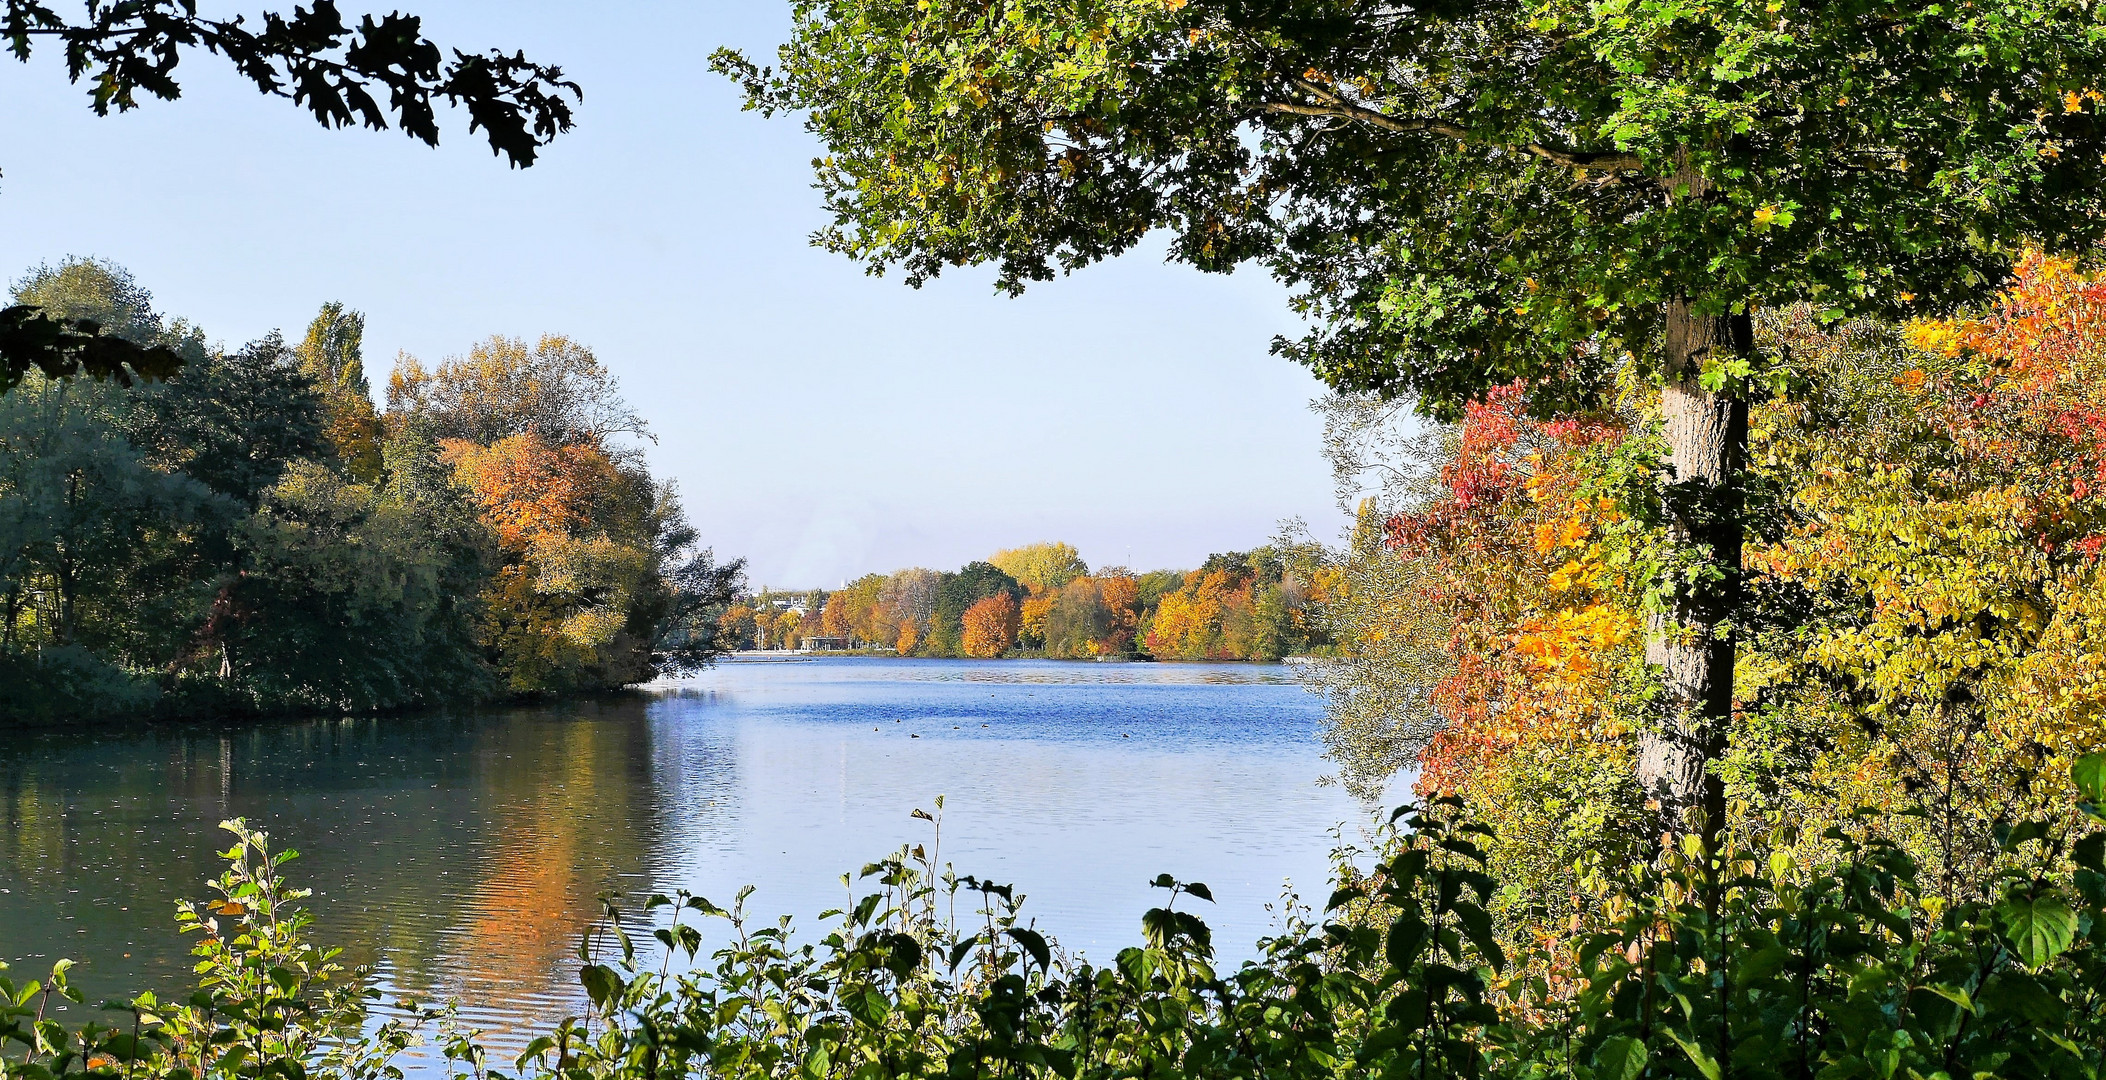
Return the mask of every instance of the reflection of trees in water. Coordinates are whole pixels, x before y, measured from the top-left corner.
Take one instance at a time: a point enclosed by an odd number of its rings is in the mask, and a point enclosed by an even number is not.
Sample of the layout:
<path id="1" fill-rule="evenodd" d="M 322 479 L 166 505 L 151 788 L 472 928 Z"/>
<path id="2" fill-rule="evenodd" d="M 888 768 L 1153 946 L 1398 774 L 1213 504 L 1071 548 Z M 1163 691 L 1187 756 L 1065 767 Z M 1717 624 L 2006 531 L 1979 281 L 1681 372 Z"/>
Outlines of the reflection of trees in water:
<path id="1" fill-rule="evenodd" d="M 458 945 L 444 951 L 458 958 L 458 992 L 469 1001 L 516 993 L 521 987 L 546 984 L 575 949 L 578 936 L 596 913 L 596 896 L 602 892 L 632 890 L 649 882 L 648 855 L 655 846 L 657 798 L 651 788 L 651 745 L 641 703 L 625 702 L 611 721 L 504 728 L 478 751 L 489 761 L 489 791 L 503 802 L 507 811 L 491 823 L 473 887 L 462 896 Z"/>
<path id="2" fill-rule="evenodd" d="M 187 984 L 187 942 L 173 930 L 172 905 L 218 871 L 219 820 L 247 816 L 303 855 L 288 872 L 313 889 L 320 939 L 344 945 L 350 963 L 386 962 L 399 986 L 472 997 L 545 988 L 596 910 L 594 895 L 606 888 L 639 888 L 652 874 L 660 797 L 652 788 L 652 737 L 640 700 L 618 701 L 451 716 L 310 720 L 233 729 L 197 728 L 61 733 L 22 741 L 0 756 L 0 957 L 31 973 L 60 955 L 83 959 L 78 979 L 91 998 Z"/>

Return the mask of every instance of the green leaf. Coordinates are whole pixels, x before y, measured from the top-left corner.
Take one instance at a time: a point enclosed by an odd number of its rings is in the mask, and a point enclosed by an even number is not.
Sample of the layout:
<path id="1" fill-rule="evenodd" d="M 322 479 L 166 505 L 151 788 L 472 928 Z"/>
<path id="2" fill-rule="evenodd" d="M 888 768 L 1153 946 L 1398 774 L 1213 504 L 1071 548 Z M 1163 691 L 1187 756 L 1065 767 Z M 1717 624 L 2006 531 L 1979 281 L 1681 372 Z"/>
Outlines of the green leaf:
<path id="1" fill-rule="evenodd" d="M 2079 866 L 2106 872 L 2106 833 L 2096 832 L 2079 840 L 2073 847 L 2072 858 Z"/>
<path id="2" fill-rule="evenodd" d="M 1984 1012 L 1993 1015 L 2001 1014 L 2036 1023 L 2057 1023 L 2066 1014 L 2063 1002 L 2032 976 L 2017 971 L 2006 971 L 1991 978 L 1982 988 L 1977 998 Z"/>
<path id="3" fill-rule="evenodd" d="M 883 994 L 873 989 L 865 989 L 859 993 L 850 994 L 843 1004 L 853 1018 L 870 1027 L 879 1027 L 891 1011 L 891 1003 Z"/>
<path id="4" fill-rule="evenodd" d="M 612 1003 L 625 987 L 623 980 L 612 968 L 601 964 L 589 964 L 580 968 L 579 979 L 593 1004 L 604 1011 L 610 1008 Z"/>
<path id="5" fill-rule="evenodd" d="M 1721 1074 L 1720 1064 L 1699 1046 L 1672 1029 L 1667 1029 L 1663 1033 L 1678 1045 L 1706 1080 L 1720 1080 Z"/>
<path id="6" fill-rule="evenodd" d="M 1646 1045 L 1639 1040 L 1628 1036 L 1612 1036 L 1605 1039 L 1594 1055 L 1595 1080 L 1636 1080 L 1644 1071 L 1648 1055 Z"/>
<path id="7" fill-rule="evenodd" d="M 2106 754 L 2089 754 L 2078 759 L 2072 766 L 2072 781 L 2090 802 L 2106 804 Z"/>
<path id="8" fill-rule="evenodd" d="M 544 1035 L 534 1039 L 527 1044 L 515 1060 L 515 1066 L 523 1073 L 528 1067 L 530 1062 L 556 1045 L 552 1037 Z"/>
<path id="9" fill-rule="evenodd" d="M 1769 976 L 1784 966 L 1792 957 L 1791 949 L 1779 944 L 1773 944 L 1756 951 L 1740 961 L 1734 973 L 1736 985 L 1745 987 Z"/>
<path id="10" fill-rule="evenodd" d="M 916 939 L 906 934 L 893 933 L 886 936 L 885 942 L 887 949 L 885 966 L 897 976 L 903 978 L 921 964 L 923 955 L 922 947 Z"/>
<path id="11" fill-rule="evenodd" d="M 1386 957 L 1391 967 L 1399 972 L 1411 970 L 1427 940 L 1429 926 L 1414 914 L 1405 914 L 1393 921 L 1389 929 L 1385 943 Z"/>
<path id="12" fill-rule="evenodd" d="M 1049 971 L 1051 955 L 1049 946 L 1043 935 L 1032 929 L 1012 927 L 1006 931 L 1038 964 L 1043 971 Z"/>
<path id="13" fill-rule="evenodd" d="M 1489 913 L 1479 906 L 1465 903 L 1457 905 L 1455 911 L 1468 937 L 1495 972 L 1503 969 L 1505 961 L 1503 952 L 1495 937 Z"/>
<path id="14" fill-rule="evenodd" d="M 2011 894 L 1995 909 L 2014 951 L 2028 967 L 2038 970 L 2070 946 L 2077 928 L 2077 915 L 2067 901 L 2050 887 L 2032 895 Z"/>
<path id="15" fill-rule="evenodd" d="M 1364 897 L 1365 891 L 1358 887 L 1351 886 L 1335 889 L 1323 910 L 1328 911 L 1336 910 L 1346 904 Z"/>

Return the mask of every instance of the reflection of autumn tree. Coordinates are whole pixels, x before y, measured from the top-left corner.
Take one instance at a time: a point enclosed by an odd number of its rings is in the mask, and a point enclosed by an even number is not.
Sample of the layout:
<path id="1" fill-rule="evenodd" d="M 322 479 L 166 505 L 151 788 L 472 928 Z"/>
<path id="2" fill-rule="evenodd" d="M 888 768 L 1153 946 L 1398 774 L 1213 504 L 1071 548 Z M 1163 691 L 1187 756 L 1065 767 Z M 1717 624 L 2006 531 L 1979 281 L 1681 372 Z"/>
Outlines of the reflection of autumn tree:
<path id="1" fill-rule="evenodd" d="M 55 734 L 32 755 L 0 757 L 0 889 L 0 955 L 74 955 L 87 962 L 75 973 L 91 998 L 185 984 L 189 941 L 171 931 L 169 908 L 215 870 L 213 825 L 227 816 L 245 815 L 303 854 L 289 872 L 318 890 L 313 903 L 326 942 L 343 945 L 350 964 L 384 963 L 403 988 L 461 994 L 473 1003 L 497 997 L 463 990 L 502 987 L 508 1000 L 568 992 L 562 961 L 595 913 L 595 893 L 652 878 L 650 836 L 662 821 L 648 721 L 641 702 L 447 716 L 329 719 L 237 731 L 175 730 L 148 737 L 114 739 L 109 731 Z"/>
<path id="2" fill-rule="evenodd" d="M 518 739 L 501 729 L 490 730 L 482 755 L 505 763 L 486 772 L 487 793 L 506 809 L 492 824 L 470 891 L 461 900 L 465 917 L 454 949 L 463 960 L 460 989 L 471 1000 L 515 995 L 519 987 L 565 982 L 565 962 L 593 915 L 596 894 L 649 873 L 637 838 L 651 833 L 648 726 L 632 706 L 616 716 L 539 725 L 528 739 Z"/>

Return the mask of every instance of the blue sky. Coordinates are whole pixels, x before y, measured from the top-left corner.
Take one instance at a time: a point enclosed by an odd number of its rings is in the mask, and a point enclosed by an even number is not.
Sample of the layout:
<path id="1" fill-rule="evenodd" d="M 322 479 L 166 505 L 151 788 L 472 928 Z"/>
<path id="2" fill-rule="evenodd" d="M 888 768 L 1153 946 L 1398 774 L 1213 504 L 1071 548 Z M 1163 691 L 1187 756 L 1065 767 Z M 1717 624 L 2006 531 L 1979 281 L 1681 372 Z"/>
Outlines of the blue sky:
<path id="1" fill-rule="evenodd" d="M 1262 543 L 1278 519 L 1301 515 L 1325 538 L 1340 526 L 1308 401 L 1322 389 L 1304 370 L 1267 354 L 1273 334 L 1297 331 L 1280 288 L 1258 271 L 1209 277 L 1144 251 L 1008 300 L 993 294 L 987 271 L 962 271 L 917 291 L 807 246 L 822 217 L 808 171 L 816 146 L 795 120 L 748 115 L 702 61 L 720 43 L 771 56 L 787 29 L 787 4 L 765 0 L 707 4 L 465 3 L 401 0 L 444 46 L 516 48 L 563 67 L 586 88 L 578 125 L 528 171 L 508 170 L 454 118 L 438 151 L 393 132 L 325 131 L 287 102 L 262 98 L 207 54 L 185 57 L 184 100 L 97 119 L 50 53 L 0 70 L 0 273 L 79 253 L 128 266 L 167 312 L 187 316 L 229 345 L 304 323 L 332 298 L 367 312 L 366 361 L 377 388 L 400 349 L 434 362 L 488 335 L 560 332 L 592 345 L 657 432 L 653 470 L 678 479 L 693 519 L 718 552 L 749 557 L 755 584 L 811 586 L 913 564 L 949 569 L 998 548 L 1047 538 L 1074 542 L 1093 565 L 1192 566 L 1212 552 Z"/>

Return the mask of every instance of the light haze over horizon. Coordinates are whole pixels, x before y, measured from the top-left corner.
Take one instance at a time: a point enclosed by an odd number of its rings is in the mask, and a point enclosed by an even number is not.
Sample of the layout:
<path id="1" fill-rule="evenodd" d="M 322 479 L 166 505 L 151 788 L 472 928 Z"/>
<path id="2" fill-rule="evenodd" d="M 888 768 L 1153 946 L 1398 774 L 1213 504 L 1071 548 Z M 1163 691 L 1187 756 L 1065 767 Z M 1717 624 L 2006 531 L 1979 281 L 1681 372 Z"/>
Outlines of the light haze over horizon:
<path id="1" fill-rule="evenodd" d="M 185 97 L 98 119 L 49 47 L 25 64 L 0 59 L 0 271 L 10 283 L 34 265 L 80 254 L 126 266 L 167 314 L 185 316 L 230 347 L 278 329 L 295 338 L 325 300 L 366 312 L 366 370 L 378 394 L 399 349 L 433 363 L 491 335 L 560 333 L 591 346 L 659 437 L 649 456 L 655 475 L 678 479 L 692 521 L 721 556 L 747 556 L 754 585 L 809 588 L 917 564 L 947 570 L 1000 549 L 1047 539 L 1074 543 L 1092 566 L 1195 567 L 1209 553 L 1263 544 L 1281 518 L 1302 517 L 1327 542 L 1342 529 L 1309 400 L 1323 389 L 1306 371 L 1268 353 L 1273 335 L 1300 333 L 1280 287 L 1256 270 L 1221 277 L 1162 263 L 1159 244 L 1009 299 L 994 295 L 989 270 L 958 270 L 918 291 L 807 245 L 824 218 L 808 165 L 818 147 L 796 119 L 741 113 L 733 87 L 705 69 L 707 51 L 725 43 L 767 61 L 788 31 L 787 3 L 750 0 L 716 6 L 394 1 L 425 17 L 427 34 L 444 47 L 517 49 L 562 68 L 585 88 L 576 129 L 555 141 L 531 170 L 511 170 L 453 113 L 435 151 L 395 131 L 325 130 L 291 102 L 263 98 L 216 56 L 189 52 L 178 70 Z M 346 21 L 392 5 L 342 0 Z M 263 11 L 257 0 L 210 11 Z"/>

